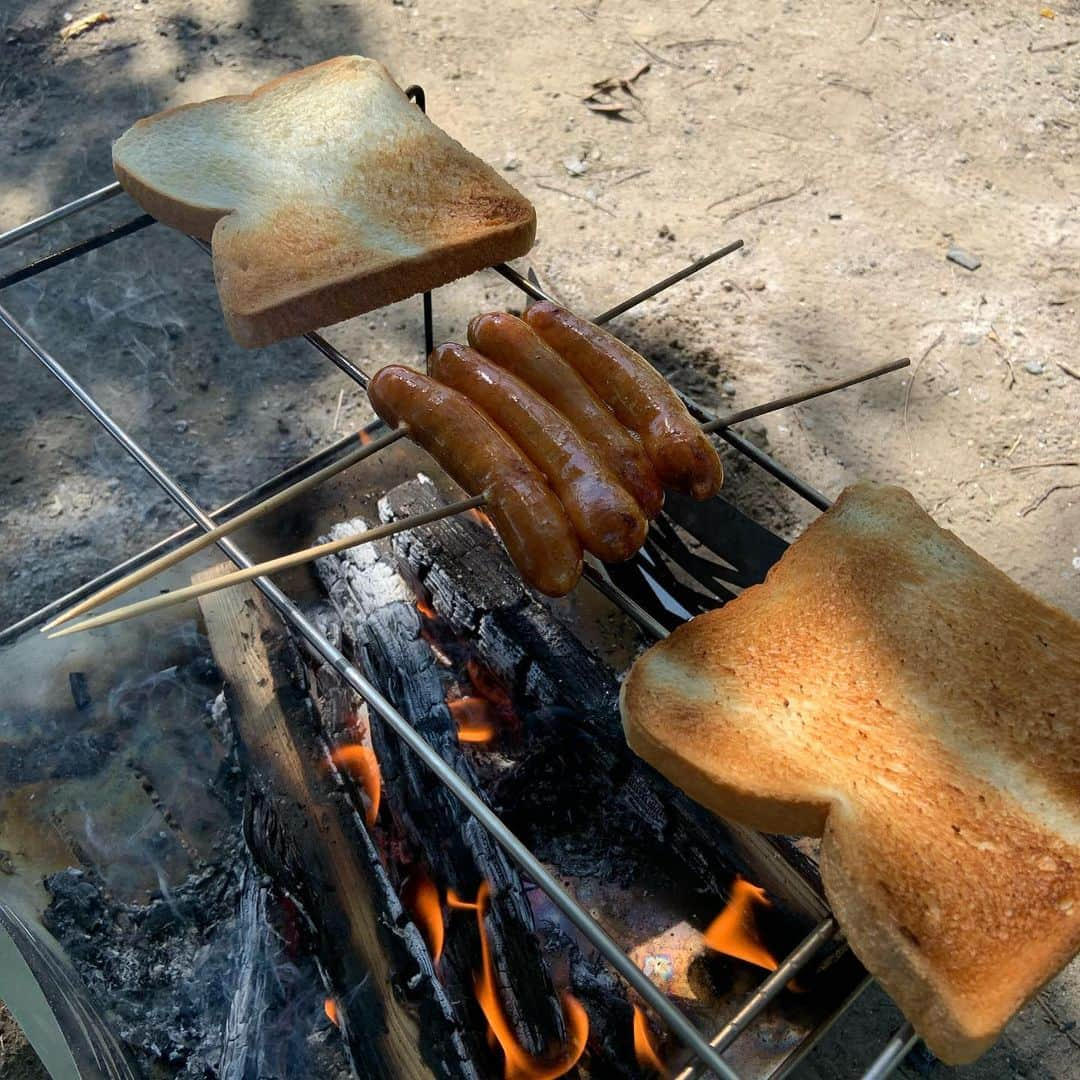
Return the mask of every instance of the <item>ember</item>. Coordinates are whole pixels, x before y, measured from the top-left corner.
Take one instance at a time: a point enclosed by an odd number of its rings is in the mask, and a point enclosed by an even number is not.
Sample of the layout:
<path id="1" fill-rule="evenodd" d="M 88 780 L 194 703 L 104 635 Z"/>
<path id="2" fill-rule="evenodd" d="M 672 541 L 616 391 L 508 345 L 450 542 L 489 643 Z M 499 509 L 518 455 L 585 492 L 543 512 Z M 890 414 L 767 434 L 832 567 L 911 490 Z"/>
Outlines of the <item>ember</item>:
<path id="1" fill-rule="evenodd" d="M 495 737 L 497 730 L 491 716 L 489 703 L 482 697 L 469 696 L 450 702 L 448 706 L 457 726 L 459 742 L 468 743 L 487 743 Z"/>
<path id="2" fill-rule="evenodd" d="M 771 971 L 778 967 L 777 961 L 759 938 L 754 919 L 754 906 L 772 906 L 763 889 L 754 885 L 737 876 L 733 882 L 730 901 L 707 929 L 704 936 L 705 942 L 710 948 Z"/>
<path id="3" fill-rule="evenodd" d="M 335 1027 L 340 1027 L 338 1010 L 335 1002 L 333 998 L 327 997 L 324 1003 L 324 1011 L 326 1016 Z"/>
<path id="4" fill-rule="evenodd" d="M 464 901 L 452 890 L 448 890 L 447 901 L 451 909 L 476 911 L 481 943 L 481 972 L 477 975 L 475 984 L 477 999 L 492 1032 L 505 1055 L 505 1080 L 553 1080 L 564 1075 L 575 1066 L 584 1051 L 589 1031 L 588 1017 L 583 1007 L 570 993 L 564 992 L 562 999 L 569 1037 L 568 1044 L 554 1060 L 540 1060 L 530 1055 L 520 1046 L 506 1017 L 498 992 L 484 920 L 490 896 L 490 885 L 485 881 L 479 888 L 475 902 Z"/>
<path id="5" fill-rule="evenodd" d="M 342 768 L 360 784 L 367 798 L 367 809 L 365 820 L 369 828 L 373 826 L 378 817 L 381 795 L 381 779 L 377 757 L 371 748 L 361 744 L 348 744 L 334 750 L 330 757 L 334 764 Z"/>
<path id="6" fill-rule="evenodd" d="M 404 889 L 402 899 L 412 915 L 428 946 L 433 961 L 437 964 L 441 956 L 445 933 L 445 926 L 438 888 L 424 868 L 420 867 L 410 877 Z"/>
<path id="7" fill-rule="evenodd" d="M 639 1006 L 634 1005 L 633 1033 L 636 1060 L 643 1070 L 655 1072 L 665 1078 L 667 1074 L 660 1058 L 644 1011 Z"/>

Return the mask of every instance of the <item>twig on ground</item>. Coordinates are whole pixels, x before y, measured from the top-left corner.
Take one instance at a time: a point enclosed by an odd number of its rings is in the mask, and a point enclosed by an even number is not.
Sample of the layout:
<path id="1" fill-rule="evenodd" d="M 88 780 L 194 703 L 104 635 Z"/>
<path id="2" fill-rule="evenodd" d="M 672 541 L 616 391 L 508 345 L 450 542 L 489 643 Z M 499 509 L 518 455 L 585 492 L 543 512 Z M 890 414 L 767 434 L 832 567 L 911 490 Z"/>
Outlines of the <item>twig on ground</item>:
<path id="1" fill-rule="evenodd" d="M 1067 375 L 1075 379 L 1080 380 L 1080 373 L 1061 362 L 1057 360 L 1057 366 Z"/>
<path id="2" fill-rule="evenodd" d="M 582 201 L 612 217 L 616 217 L 615 213 L 606 207 L 602 206 L 599 202 L 584 195 L 576 193 L 551 185 L 538 181 L 534 181 L 537 187 L 559 193 L 574 199 Z"/>
<path id="3" fill-rule="evenodd" d="M 1030 504 L 1019 512 L 1019 516 L 1025 517 L 1037 509 L 1053 494 L 1058 491 L 1080 488 L 1080 484 L 1058 484 L 1052 486 L 1045 492 Z"/>
<path id="4" fill-rule="evenodd" d="M 909 446 L 909 456 L 913 456 L 913 446 L 908 425 L 908 418 L 911 396 L 916 377 L 921 366 L 933 350 L 942 344 L 946 338 L 943 330 L 921 356 L 912 369 L 906 390 L 903 413 L 903 425 Z"/>
<path id="5" fill-rule="evenodd" d="M 1023 438 L 1023 433 L 1017 434 L 1017 437 L 1013 444 L 1005 454 L 1005 458 L 1010 458 L 1020 444 Z"/>
<path id="6" fill-rule="evenodd" d="M 725 216 L 723 220 L 727 223 L 739 217 L 768 205 L 785 201 L 796 196 L 806 189 L 809 183 L 807 178 L 798 188 L 788 192 L 763 198 L 749 206 L 732 212 Z M 707 211 L 719 204 L 714 203 L 707 207 Z"/>
<path id="7" fill-rule="evenodd" d="M 1065 41 L 1034 47 L 1030 44 L 1027 51 L 1030 53 L 1040 53 L 1067 49 L 1080 44 L 1080 39 L 1070 39 Z"/>
<path id="8" fill-rule="evenodd" d="M 1008 471 L 1021 471 L 1045 468 L 1062 467 L 1080 467 L 1080 461 L 1054 461 L 1047 462 L 1010 466 Z"/>
<path id="9" fill-rule="evenodd" d="M 337 433 L 339 429 L 339 423 L 343 402 L 344 388 L 340 388 L 332 431 Z"/>
<path id="10" fill-rule="evenodd" d="M 1071 1028 L 1066 1025 L 1058 1015 L 1046 999 L 1044 993 L 1037 994 L 1037 1001 L 1047 1017 L 1060 1033 L 1064 1035 L 1074 1047 L 1080 1048 L 1080 1040 L 1072 1032 Z"/>
<path id="11" fill-rule="evenodd" d="M 706 0 L 692 13 L 692 17 L 701 16 L 711 4 L 714 0 Z"/>
<path id="12" fill-rule="evenodd" d="M 859 40 L 858 44 L 863 44 L 873 35 L 877 27 L 881 12 L 882 4 L 881 0 L 877 0 L 875 7 L 874 16 L 869 28 L 864 36 Z"/>
<path id="13" fill-rule="evenodd" d="M 685 65 L 660 55 L 636 38 L 631 37 L 631 41 L 644 52 L 658 62 L 679 69 L 684 69 Z"/>
<path id="14" fill-rule="evenodd" d="M 616 180 L 610 186 L 616 186 L 651 172 L 651 168 L 642 168 Z"/>

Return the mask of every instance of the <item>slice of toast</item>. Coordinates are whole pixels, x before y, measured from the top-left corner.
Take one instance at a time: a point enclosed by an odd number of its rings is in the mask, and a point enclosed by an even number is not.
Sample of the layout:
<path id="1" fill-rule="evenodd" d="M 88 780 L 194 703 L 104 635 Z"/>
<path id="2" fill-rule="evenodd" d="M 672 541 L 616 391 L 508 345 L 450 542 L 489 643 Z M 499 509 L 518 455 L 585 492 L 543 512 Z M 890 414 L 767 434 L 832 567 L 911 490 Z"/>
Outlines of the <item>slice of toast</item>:
<path id="1" fill-rule="evenodd" d="M 174 108 L 136 122 L 113 146 L 114 171 L 121 185 L 146 211 L 167 224 L 212 243 L 215 274 L 227 325 L 240 345 L 254 347 L 327 326 L 528 252 L 535 236 L 535 209 L 519 192 L 425 117 L 376 61 L 352 55 L 338 58 L 275 79 L 247 96 L 226 97 Z"/>
<path id="2" fill-rule="evenodd" d="M 942 528 L 901 488 L 854 485 L 794 543 L 765 580 L 719 610 L 697 617 L 637 659 L 624 682 L 621 701 L 624 727 L 631 748 L 687 793 L 718 814 L 765 831 L 823 835 L 821 870 L 828 899 L 855 953 L 900 1006 L 933 1051 L 950 1064 L 972 1060 L 992 1043 L 1014 1012 L 1080 950 L 1080 622 L 1036 599 Z"/>

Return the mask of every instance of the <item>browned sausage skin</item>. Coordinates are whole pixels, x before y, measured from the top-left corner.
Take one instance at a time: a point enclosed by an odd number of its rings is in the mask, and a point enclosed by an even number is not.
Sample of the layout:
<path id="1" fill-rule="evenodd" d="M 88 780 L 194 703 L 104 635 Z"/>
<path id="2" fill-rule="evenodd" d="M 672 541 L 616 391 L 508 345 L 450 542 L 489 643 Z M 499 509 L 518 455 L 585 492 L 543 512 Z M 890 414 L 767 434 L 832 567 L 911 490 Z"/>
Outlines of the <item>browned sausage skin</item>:
<path id="1" fill-rule="evenodd" d="M 717 451 L 665 379 L 639 354 L 594 324 L 548 302 L 538 302 L 528 309 L 524 318 L 534 330 L 581 374 L 624 425 L 637 432 L 663 483 L 701 500 L 717 494 L 723 483 L 723 470 Z"/>
<path id="2" fill-rule="evenodd" d="M 573 367 L 539 337 L 527 323 L 508 313 L 497 312 L 476 316 L 468 326 L 468 338 L 470 345 L 527 383 L 564 416 L 597 452 L 602 460 L 634 498 L 647 518 L 653 519 L 663 506 L 663 489 L 654 467 L 637 438 L 624 427 Z"/>
<path id="3" fill-rule="evenodd" d="M 475 350 L 454 342 L 437 346 L 428 358 L 428 373 L 438 381 L 466 395 L 500 427 L 547 478 L 561 502 L 584 547 L 605 562 L 618 562 L 628 559 L 643 545 L 648 524 L 638 505 L 571 422 L 526 383 Z"/>
<path id="4" fill-rule="evenodd" d="M 389 426 L 405 425 L 409 433 L 468 494 L 487 494 L 486 508 L 509 554 L 525 581 L 548 596 L 563 596 L 577 583 L 583 566 L 579 541 L 559 500 L 536 468 L 480 408 L 460 393 L 404 366 L 386 366 L 376 373 L 367 388 L 374 410 Z"/>

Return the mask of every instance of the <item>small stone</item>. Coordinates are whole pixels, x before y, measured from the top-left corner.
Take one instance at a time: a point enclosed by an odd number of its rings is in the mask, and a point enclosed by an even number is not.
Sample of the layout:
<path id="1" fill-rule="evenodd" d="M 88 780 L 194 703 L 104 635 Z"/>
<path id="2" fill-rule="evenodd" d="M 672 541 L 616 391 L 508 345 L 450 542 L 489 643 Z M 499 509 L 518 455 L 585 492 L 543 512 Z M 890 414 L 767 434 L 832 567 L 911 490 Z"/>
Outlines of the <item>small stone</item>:
<path id="1" fill-rule="evenodd" d="M 582 176 L 587 172 L 588 168 L 587 164 L 579 158 L 575 157 L 564 159 L 563 163 L 564 167 L 569 175 L 576 177 Z"/>
<path id="2" fill-rule="evenodd" d="M 1024 363 L 1024 370 L 1033 375 L 1042 375 L 1045 370 L 1043 364 L 1036 360 L 1030 360 Z"/>
<path id="3" fill-rule="evenodd" d="M 521 160 L 514 154 L 508 153 L 504 159 L 502 166 L 504 171 L 514 171 L 520 168 L 521 164 Z"/>
<path id="4" fill-rule="evenodd" d="M 758 279 L 751 284 L 751 289 L 754 291 L 764 291 L 766 287 L 765 281 Z"/>
<path id="5" fill-rule="evenodd" d="M 972 271 L 978 269 L 981 265 L 981 258 L 973 255 L 956 246 L 950 248 L 947 254 L 947 259 L 967 270 Z"/>
<path id="6" fill-rule="evenodd" d="M 736 388 L 735 383 L 730 380 L 725 380 L 723 383 L 721 388 L 724 395 L 729 396 L 735 396 L 736 392 Z"/>
<path id="7" fill-rule="evenodd" d="M 174 425 L 175 431 L 179 434 L 183 434 L 187 432 L 190 426 L 188 420 L 177 420 Z"/>
<path id="8" fill-rule="evenodd" d="M 828 215 L 828 219 L 833 221 L 842 220 L 842 213 L 838 212 L 830 212 Z"/>

